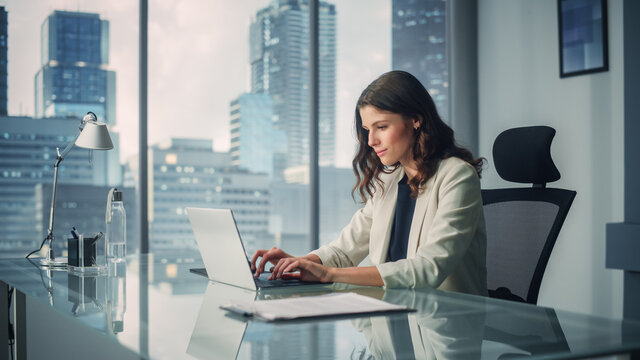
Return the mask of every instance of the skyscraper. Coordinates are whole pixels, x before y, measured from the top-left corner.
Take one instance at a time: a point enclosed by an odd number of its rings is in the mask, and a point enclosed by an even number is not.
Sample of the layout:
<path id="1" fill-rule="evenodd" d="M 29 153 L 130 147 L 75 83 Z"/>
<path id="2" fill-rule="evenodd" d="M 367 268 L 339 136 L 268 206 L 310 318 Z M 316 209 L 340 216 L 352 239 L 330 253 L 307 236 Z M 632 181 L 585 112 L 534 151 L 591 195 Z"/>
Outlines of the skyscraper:
<path id="1" fill-rule="evenodd" d="M 111 124 L 115 124 L 115 72 L 107 70 L 109 59 L 109 22 L 101 19 L 98 14 L 61 11 L 54 11 L 43 23 L 41 29 L 41 68 L 35 76 L 35 117 L 82 117 L 89 110 L 97 114 L 100 120 Z"/>
<path id="2" fill-rule="evenodd" d="M 269 6 L 258 11 L 251 24 L 250 37 L 251 91 L 255 93 L 267 93 L 272 96 L 276 127 L 285 131 L 287 138 L 287 149 L 286 166 L 290 167 L 308 164 L 309 150 L 309 14 L 309 0 L 274 0 Z M 336 11 L 335 6 L 326 2 L 320 2 L 319 10 L 319 163 L 323 166 L 334 165 L 335 129 Z"/>
<path id="3" fill-rule="evenodd" d="M 41 27 L 41 68 L 35 76 L 35 110 L 37 118 L 81 118 L 89 111 L 95 112 L 99 121 L 103 121 L 111 125 L 115 124 L 115 72 L 107 70 L 109 58 L 109 21 L 101 20 L 99 14 L 61 11 L 56 11 L 46 18 Z M 122 169 L 119 163 L 119 137 L 117 132 L 110 130 L 114 149 L 105 153 L 105 161 L 99 164 L 104 167 L 106 181 L 93 182 L 93 185 L 119 185 L 122 180 Z"/>
<path id="4" fill-rule="evenodd" d="M 8 114 L 7 109 L 7 100 L 8 84 L 7 80 L 8 74 L 7 70 L 8 62 L 8 15 L 4 6 L 0 6 L 0 116 L 5 116 Z"/>
<path id="5" fill-rule="evenodd" d="M 448 64 L 446 34 L 446 0 L 392 0 L 392 69 L 408 71 L 418 78 L 429 92 L 435 102 L 438 112 L 445 122 L 449 123 L 448 111 L 449 85 Z"/>
<path id="6" fill-rule="evenodd" d="M 246 169 L 252 172 L 259 172 L 267 174 L 273 179 L 274 175 L 280 175 L 283 169 L 277 169 L 278 156 L 286 152 L 286 136 L 284 131 L 275 129 L 273 122 L 273 102 L 269 94 L 248 94 L 244 93 L 230 103 L 231 151 L 232 166 Z"/>

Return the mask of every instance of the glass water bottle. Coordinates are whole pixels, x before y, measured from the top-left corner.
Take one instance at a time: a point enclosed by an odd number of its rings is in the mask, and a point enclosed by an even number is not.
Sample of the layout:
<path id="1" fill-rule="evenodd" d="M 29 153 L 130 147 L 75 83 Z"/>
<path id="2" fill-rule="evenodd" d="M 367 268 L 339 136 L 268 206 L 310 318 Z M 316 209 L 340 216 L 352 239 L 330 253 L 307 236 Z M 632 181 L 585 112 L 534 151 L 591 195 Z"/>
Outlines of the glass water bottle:
<path id="1" fill-rule="evenodd" d="M 109 261 L 124 261 L 126 253 L 126 213 L 122 199 L 122 192 L 117 190 L 115 187 L 109 193 L 109 198 L 107 204 L 106 229 L 107 238 L 107 253 Z"/>

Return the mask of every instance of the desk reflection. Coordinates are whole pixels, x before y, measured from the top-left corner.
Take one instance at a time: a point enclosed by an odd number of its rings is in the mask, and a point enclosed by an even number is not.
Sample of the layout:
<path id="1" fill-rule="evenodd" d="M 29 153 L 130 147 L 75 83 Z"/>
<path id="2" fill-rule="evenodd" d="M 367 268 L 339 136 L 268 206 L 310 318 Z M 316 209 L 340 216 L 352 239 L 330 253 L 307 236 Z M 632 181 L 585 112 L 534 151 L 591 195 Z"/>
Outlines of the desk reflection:
<path id="1" fill-rule="evenodd" d="M 325 285 L 321 286 L 297 287 L 294 294 L 290 289 L 278 289 L 262 290 L 258 293 L 219 283 L 209 282 L 187 349 L 187 354 L 199 359 L 302 359 L 335 358 L 335 329 L 338 325 L 330 321 L 293 321 L 269 323 L 256 320 L 222 310 L 219 306 L 233 300 L 250 301 L 325 294 L 332 292 L 331 287 Z"/>
<path id="2" fill-rule="evenodd" d="M 364 334 L 368 343 L 368 348 L 373 359 L 469 359 L 480 358 L 484 324 L 484 313 L 471 311 L 463 313 L 455 304 L 438 301 L 438 297 L 429 292 L 398 290 L 381 290 L 381 300 L 415 309 L 416 313 L 388 316 L 377 316 L 353 320 L 353 326 Z"/>
<path id="3" fill-rule="evenodd" d="M 343 287 L 338 284 L 330 288 L 300 291 L 294 294 L 285 291 L 262 293 L 257 293 L 235 287 L 211 282 L 208 286 L 187 350 L 188 354 L 199 359 L 226 359 L 249 358 L 259 359 L 292 358 L 417 359 L 436 359 L 479 358 L 483 336 L 484 316 L 482 311 L 462 313 L 455 304 L 448 306 L 437 301 L 438 297 L 429 292 L 398 290 L 386 290 L 379 288 Z M 317 295 L 337 291 L 349 291 L 403 305 L 418 310 L 413 313 L 383 315 L 360 318 L 333 318 L 325 320 L 266 323 L 226 312 L 218 307 L 232 299 L 248 300 L 260 300 L 299 296 Z"/>
<path id="4" fill-rule="evenodd" d="M 232 299 L 251 301 L 255 299 L 255 292 L 232 286 L 209 282 L 188 347 L 187 353 L 199 359 L 236 359 L 240 348 L 245 330 L 249 322 L 230 316 L 223 310 L 218 307 Z"/>
<path id="5" fill-rule="evenodd" d="M 124 330 L 124 317 L 126 309 L 126 262 L 108 262 L 107 273 L 93 274 L 80 273 L 71 271 L 60 271 L 54 272 L 47 269 L 41 270 L 42 282 L 49 295 L 50 306 L 55 306 L 54 294 L 55 288 L 54 275 L 66 275 L 68 289 L 66 299 L 70 304 L 70 313 L 81 322 L 103 333 L 118 334 Z"/>
<path id="6" fill-rule="evenodd" d="M 114 334 L 118 334 L 124 330 L 124 317 L 126 309 L 126 262 L 124 261 L 108 262 L 107 303 L 107 311 L 109 322 L 109 329 Z"/>

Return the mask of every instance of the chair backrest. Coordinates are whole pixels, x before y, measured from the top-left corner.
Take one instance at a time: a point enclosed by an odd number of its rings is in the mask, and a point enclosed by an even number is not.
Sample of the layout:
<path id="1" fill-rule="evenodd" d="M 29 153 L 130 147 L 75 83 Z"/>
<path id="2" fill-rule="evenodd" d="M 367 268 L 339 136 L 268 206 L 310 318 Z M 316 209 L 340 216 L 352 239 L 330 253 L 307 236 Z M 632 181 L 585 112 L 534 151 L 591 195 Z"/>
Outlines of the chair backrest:
<path id="1" fill-rule="evenodd" d="M 482 190 L 485 218 L 487 230 L 487 281 L 490 296 L 536 304 L 543 275 L 556 240 L 575 196 L 577 192 L 563 189 L 546 188 L 546 182 L 558 180 L 560 175 L 551 158 L 550 145 L 556 130 L 546 126 L 535 126 L 506 130 L 497 137 L 493 149 L 494 160 L 497 171 L 502 178 L 509 181 L 533 184 L 534 187 Z"/>

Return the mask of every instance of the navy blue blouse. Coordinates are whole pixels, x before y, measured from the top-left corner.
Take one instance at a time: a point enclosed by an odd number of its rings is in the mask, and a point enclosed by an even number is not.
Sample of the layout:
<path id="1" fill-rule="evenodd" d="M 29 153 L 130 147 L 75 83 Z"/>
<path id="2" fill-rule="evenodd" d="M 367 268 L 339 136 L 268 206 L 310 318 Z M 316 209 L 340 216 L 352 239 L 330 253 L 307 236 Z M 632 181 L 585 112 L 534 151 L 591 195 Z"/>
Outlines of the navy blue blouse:
<path id="1" fill-rule="evenodd" d="M 398 193 L 394 220 L 392 228 L 388 253 L 389 261 L 395 261 L 406 258 L 407 254 L 408 240 L 413 216 L 415 208 L 416 200 L 410 196 L 411 192 L 411 188 L 407 182 L 407 176 L 405 175 L 398 184 Z"/>

